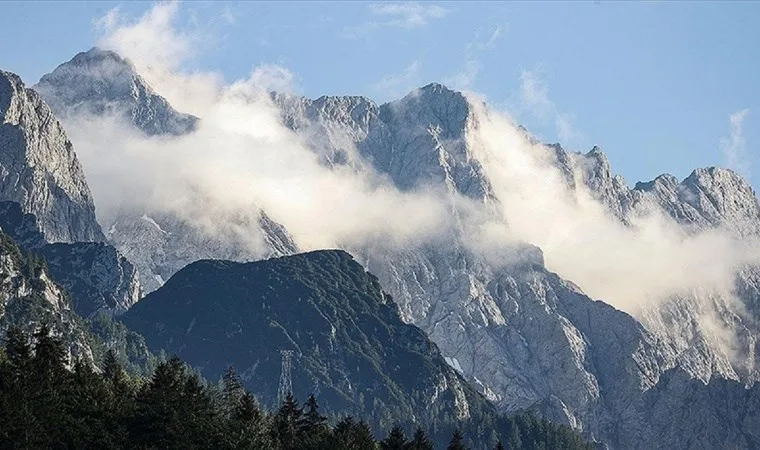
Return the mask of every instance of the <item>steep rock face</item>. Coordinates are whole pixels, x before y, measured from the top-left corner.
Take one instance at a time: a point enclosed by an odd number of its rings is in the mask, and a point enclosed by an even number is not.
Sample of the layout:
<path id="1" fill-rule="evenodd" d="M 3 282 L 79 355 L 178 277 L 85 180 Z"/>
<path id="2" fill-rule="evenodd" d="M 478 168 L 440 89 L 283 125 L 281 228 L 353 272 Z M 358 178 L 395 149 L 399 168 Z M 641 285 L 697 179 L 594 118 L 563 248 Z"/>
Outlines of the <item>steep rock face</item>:
<path id="1" fill-rule="evenodd" d="M 0 228 L 26 249 L 45 257 L 49 273 L 56 283 L 65 288 L 73 297 L 72 303 L 75 310 L 81 317 L 90 317 L 102 311 L 112 314 L 121 314 L 140 299 L 141 291 L 137 269 L 112 246 L 103 243 L 93 242 L 63 243 L 47 244 L 38 229 L 36 219 L 32 214 L 24 214 L 19 204 L 14 202 L 0 202 Z"/>
<path id="2" fill-rule="evenodd" d="M 377 126 L 359 146 L 361 153 L 370 160 L 375 168 L 390 175 L 396 186 L 404 190 L 419 187 L 429 183 L 444 184 L 451 190 L 475 199 L 486 200 L 492 196 L 491 187 L 484 175 L 480 163 L 471 155 L 464 138 L 464 131 L 473 119 L 468 101 L 461 93 L 453 91 L 440 84 L 433 83 L 411 93 L 400 100 L 382 105 L 379 109 L 379 116 L 384 126 Z"/>
<path id="3" fill-rule="evenodd" d="M 684 431 L 665 427 L 669 417 L 648 415 L 642 397 L 658 383 L 661 375 L 676 367 L 704 383 L 715 377 L 752 381 L 757 331 L 748 319 L 739 315 L 726 298 L 680 297 L 639 320 L 585 296 L 578 287 L 548 272 L 541 263 L 527 264 L 495 263 L 468 249 L 462 237 L 468 232 L 460 230 L 458 235 L 408 248 L 393 249 L 361 248 L 354 251 L 396 299 L 404 320 L 422 327 L 440 347 L 444 357 L 505 411 L 534 406 L 553 419 L 573 425 L 596 439 L 624 448 L 637 433 L 648 435 L 646 442 L 685 440 Z M 370 107 L 367 120 L 349 122 L 346 135 L 375 170 L 388 174 L 398 188 L 406 190 L 434 183 L 474 199 L 498 204 L 480 164 L 467 144 L 467 133 L 478 133 L 478 119 L 462 95 L 432 84 L 396 102 L 378 107 L 376 118 Z M 656 197 L 641 186 L 631 190 L 622 178 L 613 174 L 605 154 L 596 147 L 586 154 L 567 153 L 560 145 L 546 146 L 547 156 L 571 190 L 585 189 L 625 225 L 643 209 L 663 209 L 685 226 L 678 216 L 695 217 L 704 224 L 745 222 L 735 230 L 751 230 L 757 201 L 745 183 L 717 169 L 699 170 L 682 185 L 665 175 L 652 182 Z M 309 113 L 283 105 L 284 123 L 297 131 L 311 128 L 309 121 L 319 121 L 320 127 L 338 129 L 343 122 L 324 126 L 333 117 L 350 117 L 352 99 L 332 98 L 330 105 L 340 110 Z M 704 322 L 705 315 L 716 315 L 736 330 L 751 351 L 744 369 L 731 360 Z M 751 273 L 740 280 L 747 291 L 753 291 L 757 278 Z M 682 398 L 665 399 L 673 409 L 684 404 Z M 734 396 L 742 396 L 739 384 L 726 387 Z M 723 430 L 706 430 L 714 440 Z M 505 257 L 505 261 L 526 259 Z"/>
<path id="4" fill-rule="evenodd" d="M 201 368 L 208 377 L 218 377 L 229 364 L 234 364 L 248 386 L 267 403 L 275 402 L 281 368 L 281 350 L 293 350 L 292 381 L 294 394 L 300 399 L 314 392 L 327 410 L 351 412 L 381 426 L 410 421 L 449 428 L 456 421 L 488 420 L 493 408 L 445 362 L 438 349 L 419 328 L 401 322 L 391 298 L 382 291 L 376 278 L 343 251 L 320 251 L 251 263 L 237 263 L 221 261 L 202 261 L 189 265 L 175 275 L 161 288 L 147 296 L 124 316 L 125 323 L 144 335 L 153 348 L 162 348 Z"/>
<path id="5" fill-rule="evenodd" d="M 697 291 L 677 295 L 653 309 L 644 312 L 640 319 L 650 331 L 671 344 L 680 355 L 679 360 L 682 369 L 694 377 L 707 382 L 715 375 L 730 380 L 740 380 L 750 385 L 760 378 L 760 368 L 757 363 L 760 352 L 756 345 L 760 332 L 760 316 L 756 301 L 760 293 L 759 286 L 753 281 L 760 277 L 760 267 L 748 265 L 735 273 L 735 288 L 730 292 L 705 292 Z M 686 233 L 691 234 L 707 231 L 719 232 L 725 237 L 744 240 L 750 243 L 760 235 L 760 204 L 749 184 L 733 171 L 714 167 L 695 170 L 681 182 L 671 175 L 664 174 L 648 182 L 640 182 L 631 190 L 620 177 L 613 175 L 603 153 L 597 152 L 596 160 L 601 162 L 589 164 L 588 155 L 583 155 L 584 163 L 580 165 L 585 181 L 599 201 L 624 223 L 628 223 L 639 214 L 656 213 L 673 219 Z"/>
<path id="6" fill-rule="evenodd" d="M 172 214 L 140 215 L 126 214 L 109 226 L 108 240 L 139 268 L 140 284 L 146 293 L 152 292 L 183 267 L 195 261 L 212 258 L 239 261 L 249 261 L 291 254 L 297 252 L 297 247 L 292 238 L 281 225 L 273 221 L 261 211 L 257 220 L 252 223 L 245 219 L 227 221 L 220 219 L 226 226 L 210 232 Z"/>
<path id="7" fill-rule="evenodd" d="M 49 272 L 61 269 L 59 265 L 47 263 L 38 253 L 49 247 L 59 250 L 69 247 L 75 249 L 81 246 L 98 248 L 107 247 L 99 243 L 51 244 L 34 248 L 34 254 L 16 244 L 10 236 L 0 230 L 0 336 L 4 336 L 6 330 L 11 325 L 19 327 L 31 336 L 42 324 L 48 326 L 54 335 L 61 340 L 68 352 L 68 361 L 72 364 L 80 358 L 98 365 L 102 364 L 107 350 L 113 349 L 125 368 L 133 372 L 143 374 L 150 373 L 156 362 L 156 358 L 148 349 L 143 337 L 112 319 L 109 314 L 93 314 L 89 319 L 83 319 L 75 308 L 98 306 L 102 311 L 108 307 L 102 305 L 112 292 L 97 292 L 98 282 L 87 278 L 91 273 L 96 278 L 97 274 L 90 267 L 82 267 L 79 279 L 74 271 L 67 272 L 55 279 Z M 79 259 L 66 256 L 64 266 L 77 266 Z M 59 284 L 59 279 L 74 284 L 65 291 Z M 8 211 L 7 205 L 0 203 L 0 210 Z M 16 203 L 13 211 L 20 213 L 20 209 Z M 106 270 L 105 278 L 112 276 L 110 270 Z M 34 216 L 18 214 L 27 219 Z M 72 299 L 72 294 L 78 296 Z"/>
<path id="8" fill-rule="evenodd" d="M 141 298 L 138 270 L 111 245 L 100 243 L 75 243 L 73 244 L 48 244 L 40 250 L 47 263 L 51 276 L 73 296 L 75 310 L 83 317 L 90 317 L 99 312 L 104 311 L 117 315 L 125 312 Z"/>
<path id="9" fill-rule="evenodd" d="M 636 409 L 642 417 L 649 416 L 659 420 L 647 420 L 653 427 L 640 433 L 621 433 L 620 448 L 669 449 L 676 448 L 699 449 L 731 448 L 742 449 L 758 448 L 760 444 L 760 389 L 757 385 L 748 389 L 734 381 L 716 378 L 706 385 L 680 369 L 674 369 L 663 374 L 659 383 L 637 400 Z"/>
<path id="10" fill-rule="evenodd" d="M 19 77 L 8 72 L 0 71 L 0 152 L 0 200 L 18 202 L 24 211 L 36 215 L 38 228 L 49 242 L 103 241 L 104 237 L 96 220 L 92 198 L 83 171 L 64 130 L 51 111 L 36 92 L 26 88 Z"/>
<path id="11" fill-rule="evenodd" d="M 379 109 L 373 101 L 365 97 L 354 96 L 348 97 L 334 97 L 324 96 L 314 100 L 285 94 L 273 93 L 272 100 L 281 108 L 283 121 L 288 127 L 297 132 L 318 151 L 324 164 L 329 165 L 358 164 L 355 144 L 366 139 L 369 132 L 378 122 Z"/>
<path id="12" fill-rule="evenodd" d="M 43 76 L 34 87 L 42 96 L 56 114 L 64 118 L 82 115 L 98 115 L 119 114 L 148 135 L 181 135 L 192 131 L 199 120 L 193 116 L 177 112 L 165 99 L 154 92 L 141 76 L 137 74 L 132 64 L 114 52 L 95 47 L 86 52 L 79 53 L 69 61 L 59 66 L 52 72 Z"/>
<path id="13" fill-rule="evenodd" d="M 468 101 L 461 93 L 453 91 L 440 84 L 433 83 L 411 93 L 401 100 L 379 106 L 366 97 L 321 97 L 315 100 L 275 94 L 274 101 L 281 109 L 284 124 L 304 136 L 307 143 L 332 164 L 351 164 L 360 168 L 366 160 L 378 171 L 389 176 L 395 185 L 403 190 L 410 190 L 432 184 L 443 184 L 452 192 L 457 192 L 475 199 L 486 201 L 492 197 L 492 189 L 485 177 L 480 163 L 471 155 L 464 139 L 464 131 L 472 117 Z"/>
<path id="14" fill-rule="evenodd" d="M 446 359 L 503 411 L 514 411 L 535 407 L 552 420 L 581 429 L 590 437 L 609 442 L 611 428 L 625 420 L 627 402 L 655 384 L 661 372 L 675 365 L 676 353 L 643 328 L 634 318 L 603 303 L 591 300 L 575 286 L 546 270 L 539 258 L 527 263 L 524 257 L 516 259 L 520 263 L 495 266 L 462 247 L 452 248 L 450 240 L 440 245 L 382 255 L 375 252 L 367 265 L 396 297 L 405 319 L 423 328 L 439 346 Z"/>
<path id="15" fill-rule="evenodd" d="M 54 334 L 61 338 L 72 358 L 81 357 L 90 361 L 94 360 L 90 337 L 85 324 L 72 309 L 69 297 L 51 280 L 41 260 L 24 252 L 4 233 L 0 232 L 0 335 L 4 335 L 5 331 L 11 325 L 19 326 L 28 333 L 33 333 L 39 325 L 46 324 Z"/>
<path id="16" fill-rule="evenodd" d="M 648 183 L 638 183 L 634 189 L 649 194 L 670 215 L 681 223 L 702 229 L 709 228 L 726 228 L 743 237 L 760 235 L 760 204 L 754 192 L 747 182 L 731 170 L 712 167 L 695 170 L 679 184 L 673 176 L 664 175 Z"/>

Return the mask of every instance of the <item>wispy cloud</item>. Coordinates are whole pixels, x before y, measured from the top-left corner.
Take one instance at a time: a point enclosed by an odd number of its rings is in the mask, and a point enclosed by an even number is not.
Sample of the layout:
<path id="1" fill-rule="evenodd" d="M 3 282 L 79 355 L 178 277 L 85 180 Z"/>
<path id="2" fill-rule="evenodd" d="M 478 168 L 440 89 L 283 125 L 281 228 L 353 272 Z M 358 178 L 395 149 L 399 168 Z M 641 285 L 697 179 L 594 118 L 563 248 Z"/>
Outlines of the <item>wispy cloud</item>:
<path id="1" fill-rule="evenodd" d="M 465 54 L 469 57 L 473 57 L 477 54 L 495 48 L 499 40 L 503 38 L 504 34 L 508 29 L 508 25 L 504 23 L 495 26 L 486 39 L 483 38 L 481 31 L 476 31 L 474 37 L 465 47 Z"/>
<path id="2" fill-rule="evenodd" d="M 483 64 L 480 59 L 483 53 L 494 48 L 503 35 L 503 32 L 507 29 L 506 24 L 495 26 L 493 30 L 487 35 L 487 39 L 483 39 L 481 31 L 476 31 L 472 40 L 466 44 L 464 51 L 464 63 L 459 71 L 445 78 L 443 82 L 451 87 L 459 89 L 471 89 L 476 79 L 483 69 Z"/>
<path id="3" fill-rule="evenodd" d="M 369 5 L 370 12 L 374 15 L 390 18 L 380 25 L 405 28 L 410 29 L 422 27 L 426 25 L 432 20 L 443 18 L 450 11 L 437 5 L 415 3 L 395 3 L 373 4 Z"/>
<path id="4" fill-rule="evenodd" d="M 521 105 L 529 113 L 539 120 L 547 120 L 556 110 L 556 106 L 548 97 L 548 86 L 538 75 L 535 71 L 529 71 L 523 70 L 520 79 L 520 99 Z"/>
<path id="5" fill-rule="evenodd" d="M 567 146 L 576 146 L 582 143 L 584 134 L 573 125 L 574 116 L 565 112 L 561 112 L 553 101 L 549 97 L 549 90 L 548 85 L 540 76 L 536 70 L 531 71 L 523 70 L 520 78 L 521 82 L 519 93 L 520 109 L 526 112 L 539 121 L 545 123 L 553 123 L 557 136 L 561 143 Z"/>
<path id="6" fill-rule="evenodd" d="M 371 20 L 357 26 L 348 26 L 343 28 L 342 33 L 343 37 L 350 38 L 356 38 L 364 36 L 383 28 L 399 28 L 410 30 L 424 27 L 434 20 L 443 19 L 450 11 L 440 6 L 426 3 L 422 4 L 416 2 L 398 3 L 392 3 L 372 4 L 368 5 L 368 9 L 371 15 L 377 18 L 377 20 Z"/>
<path id="7" fill-rule="evenodd" d="M 481 69 L 481 64 L 477 61 L 471 60 L 466 62 L 462 69 L 457 73 L 448 78 L 444 79 L 444 84 L 457 89 L 465 89 L 471 87 L 471 86 L 477 77 Z"/>
<path id="8" fill-rule="evenodd" d="M 485 44 L 485 48 L 493 48 L 497 41 L 502 35 L 503 27 L 502 25 L 497 25 L 488 40 Z"/>
<path id="9" fill-rule="evenodd" d="M 162 2 L 155 5 L 137 22 L 133 22 L 116 7 L 107 12 L 103 17 L 95 21 L 95 27 L 104 35 L 98 44 L 104 47 L 120 51 L 124 48 L 136 54 L 145 55 L 142 59 L 148 65 L 165 67 L 171 69 L 176 69 L 195 54 L 207 36 L 194 26 L 191 31 L 185 30 L 180 31 L 176 26 L 179 8 L 179 2 Z"/>
<path id="10" fill-rule="evenodd" d="M 751 166 L 746 153 L 746 140 L 743 135 L 743 129 L 744 121 L 749 113 L 749 109 L 744 109 L 733 113 L 729 116 L 730 129 L 730 133 L 729 137 L 721 139 L 721 149 L 724 155 L 728 168 L 732 169 L 746 178 L 749 178 L 751 174 Z"/>
<path id="11" fill-rule="evenodd" d="M 221 18 L 226 22 L 231 25 L 237 23 L 237 18 L 238 20 L 236 13 L 231 9 L 229 5 L 228 5 L 223 8 L 223 9 L 221 13 Z"/>
<path id="12" fill-rule="evenodd" d="M 415 60 L 408 65 L 404 70 L 398 73 L 388 74 L 373 86 L 375 90 L 390 97 L 396 97 L 405 92 L 410 90 L 418 80 L 418 76 L 421 65 L 419 61 Z"/>

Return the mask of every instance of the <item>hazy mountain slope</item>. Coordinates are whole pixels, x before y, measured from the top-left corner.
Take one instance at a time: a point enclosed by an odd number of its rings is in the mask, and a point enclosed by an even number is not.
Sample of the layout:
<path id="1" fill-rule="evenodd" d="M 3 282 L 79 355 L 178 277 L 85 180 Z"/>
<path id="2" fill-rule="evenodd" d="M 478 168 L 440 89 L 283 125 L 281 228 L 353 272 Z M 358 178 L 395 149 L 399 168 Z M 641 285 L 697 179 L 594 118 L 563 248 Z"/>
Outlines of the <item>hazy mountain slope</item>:
<path id="1" fill-rule="evenodd" d="M 401 321 L 391 298 L 382 291 L 376 278 L 343 251 L 319 251 L 252 263 L 238 263 L 222 261 L 199 261 L 181 270 L 162 287 L 134 306 L 123 318 L 127 325 L 143 334 L 153 349 L 163 348 L 200 368 L 207 377 L 216 379 L 231 363 L 240 371 L 247 387 L 252 390 L 267 404 L 275 403 L 281 367 L 280 350 L 293 350 L 292 380 L 294 393 L 300 399 L 314 392 L 328 411 L 354 413 L 381 427 L 387 427 L 396 422 L 436 425 L 444 435 L 460 420 L 467 423 L 493 420 L 494 409 L 445 362 L 437 348 L 422 331 Z M 484 435 L 483 446 L 489 445 Z"/>

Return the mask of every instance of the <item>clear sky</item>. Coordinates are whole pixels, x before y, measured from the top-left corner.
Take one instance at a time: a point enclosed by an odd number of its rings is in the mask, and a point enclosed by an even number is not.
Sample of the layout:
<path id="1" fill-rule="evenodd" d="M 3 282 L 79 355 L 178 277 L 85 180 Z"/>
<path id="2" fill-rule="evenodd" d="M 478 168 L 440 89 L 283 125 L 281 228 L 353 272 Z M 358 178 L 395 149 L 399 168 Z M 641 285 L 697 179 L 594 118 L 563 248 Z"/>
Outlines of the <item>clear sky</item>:
<path id="1" fill-rule="evenodd" d="M 760 2 L 591 2 L 376 3 L 311 1 L 307 2 L 181 3 L 173 23 L 185 32 L 202 37 L 186 69 L 218 70 L 229 81 L 248 76 L 253 68 L 262 64 L 278 64 L 293 72 L 297 91 L 309 97 L 331 94 L 367 95 L 381 102 L 401 96 L 409 90 L 434 81 L 484 94 L 492 106 L 510 112 L 518 121 L 547 142 L 561 141 L 569 149 L 585 151 L 598 144 L 609 156 L 614 170 L 631 184 L 667 172 L 683 178 L 695 167 L 716 165 L 733 167 L 749 177 L 756 190 L 760 183 L 760 174 L 753 176 L 760 163 Z M 0 3 L 0 68 L 20 74 L 29 85 L 78 52 L 94 46 L 104 34 L 97 22 L 116 7 L 122 20 L 136 20 L 154 5 L 146 2 L 5 2 Z"/>

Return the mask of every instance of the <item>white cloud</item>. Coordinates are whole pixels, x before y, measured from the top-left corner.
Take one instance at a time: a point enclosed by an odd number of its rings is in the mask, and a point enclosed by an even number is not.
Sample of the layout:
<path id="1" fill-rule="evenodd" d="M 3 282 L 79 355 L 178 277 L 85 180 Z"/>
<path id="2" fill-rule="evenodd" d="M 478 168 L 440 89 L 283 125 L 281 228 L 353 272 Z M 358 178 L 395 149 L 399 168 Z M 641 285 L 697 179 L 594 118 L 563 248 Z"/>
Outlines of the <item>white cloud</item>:
<path id="1" fill-rule="evenodd" d="M 140 56 L 139 60 L 147 66 L 153 66 L 171 69 L 177 69 L 189 58 L 193 56 L 201 37 L 190 33 L 185 33 L 174 27 L 179 7 L 179 2 L 161 2 L 154 6 L 137 22 L 129 23 L 117 8 L 111 10 L 101 20 L 97 21 L 101 31 L 104 35 L 99 44 L 105 48 L 114 49 L 122 53 L 136 54 Z"/>
<path id="2" fill-rule="evenodd" d="M 426 26 L 430 21 L 443 18 L 450 12 L 446 9 L 432 4 L 422 4 L 413 2 L 407 3 L 393 3 L 373 4 L 369 5 L 370 12 L 374 15 L 382 17 L 388 17 L 387 21 L 379 23 L 381 26 L 402 27 L 400 28 L 412 29 Z"/>
<path id="3" fill-rule="evenodd" d="M 343 27 L 340 35 L 345 38 L 354 39 L 367 36 L 372 33 L 383 28 L 399 28 L 409 30 L 421 28 L 426 26 L 433 21 L 444 18 L 450 11 L 434 4 L 422 4 L 415 2 L 407 2 L 405 3 L 392 3 L 372 4 L 368 5 L 370 14 L 382 20 L 370 20 L 359 25 Z"/>
<path id="4" fill-rule="evenodd" d="M 521 106 L 527 110 L 533 116 L 541 120 L 546 120 L 555 113 L 556 107 L 553 102 L 548 99 L 548 87 L 544 81 L 540 79 L 536 72 L 523 70 L 521 74 L 520 96 Z"/>
<path id="5" fill-rule="evenodd" d="M 566 113 L 560 112 L 557 106 L 549 97 L 548 85 L 539 75 L 537 71 L 531 71 L 523 70 L 520 77 L 521 81 L 519 95 L 520 109 L 526 112 L 541 122 L 550 123 L 554 126 L 558 138 L 563 145 L 571 148 L 579 146 L 583 141 L 583 133 L 573 125 L 573 115 Z"/>
<path id="6" fill-rule="evenodd" d="M 498 40 L 501 38 L 503 29 L 502 25 L 497 25 L 493 32 L 484 46 L 487 49 L 493 48 Z"/>
<path id="7" fill-rule="evenodd" d="M 751 165 L 746 152 L 746 140 L 743 135 L 743 127 L 744 121 L 749 113 L 749 109 L 743 109 L 730 115 L 729 119 L 730 125 L 730 136 L 721 140 L 720 146 L 725 158 L 727 167 L 737 172 L 746 178 L 749 178 L 751 174 Z"/>
<path id="8" fill-rule="evenodd" d="M 237 16 L 229 6 L 225 6 L 222 11 L 221 16 L 222 20 L 231 25 L 237 23 Z"/>
<path id="9" fill-rule="evenodd" d="M 487 113 L 479 100 L 472 102 L 479 128 L 466 136 L 473 157 L 480 161 L 500 203 L 499 217 L 493 218 L 479 205 L 445 197 L 433 190 L 401 192 L 368 168 L 360 172 L 353 168 L 325 167 L 305 140 L 284 127 L 266 89 L 292 87 L 293 74 L 281 66 L 266 65 L 253 70 L 249 78 L 228 84 L 216 73 L 182 73 L 176 70 L 193 38 L 174 28 L 175 4 L 160 4 L 138 21 L 119 25 L 116 12 L 103 20 L 111 31 L 103 39 L 131 58 L 138 67 L 151 67 L 154 57 L 141 51 L 157 47 L 166 39 L 176 40 L 163 56 L 164 66 L 150 72 L 151 83 L 175 105 L 202 118 L 200 128 L 192 134 L 178 138 L 149 138 L 108 117 L 91 117 L 67 127 L 89 179 L 101 217 L 125 206 L 173 212 L 214 232 L 224 232 L 224 218 L 256 213 L 260 207 L 293 234 L 303 249 L 362 246 L 368 242 L 418 243 L 446 229 L 453 204 L 490 218 L 476 227 L 465 221 L 465 232 L 476 251 L 497 253 L 507 242 L 522 241 L 538 245 L 544 252 L 548 267 L 583 287 L 591 295 L 635 315 L 676 295 L 702 290 L 730 295 L 734 268 L 749 261 L 756 262 L 756 242 L 740 242 L 718 229 L 691 235 L 663 214 L 641 212 L 628 227 L 610 215 L 582 184 L 581 160 L 574 175 L 578 189 L 572 190 L 546 147 L 530 142 L 510 118 L 493 111 Z M 547 85 L 533 72 L 522 72 L 520 97 L 524 108 L 554 124 L 561 139 L 576 136 L 569 114 L 561 113 L 549 98 Z M 732 133 L 725 146 L 729 154 L 743 149 L 742 126 L 746 110 L 731 116 Z M 378 83 L 379 87 L 399 86 L 419 73 L 419 63 L 413 61 L 405 70 Z M 469 82 L 478 72 L 472 69 L 471 77 L 465 72 L 460 81 Z"/>
<path id="10" fill-rule="evenodd" d="M 445 84 L 457 89 L 465 89 L 470 88 L 480 72 L 481 68 L 481 64 L 477 61 L 472 60 L 466 62 L 463 68 L 457 73 L 443 80 Z"/>
<path id="11" fill-rule="evenodd" d="M 504 33 L 508 28 L 507 23 L 503 24 L 497 25 L 490 34 L 487 40 L 482 40 L 480 30 L 476 31 L 474 37 L 465 47 L 465 54 L 471 58 L 476 54 L 484 52 L 484 51 L 494 49 L 499 40 L 503 37 Z"/>
<path id="12" fill-rule="evenodd" d="M 372 87 L 377 91 L 391 97 L 395 97 L 412 89 L 418 80 L 418 76 L 421 64 L 416 60 L 410 63 L 404 70 L 399 73 L 386 75 Z"/>
<path id="13" fill-rule="evenodd" d="M 444 78 L 443 82 L 451 87 L 462 90 L 470 89 L 483 68 L 483 64 L 480 59 L 482 53 L 495 47 L 496 42 L 501 38 L 502 33 L 506 26 L 497 25 L 490 34 L 487 40 L 482 40 L 480 31 L 476 31 L 473 39 L 465 45 L 464 54 L 464 63 L 460 70 L 456 73 Z"/>
<path id="14" fill-rule="evenodd" d="M 254 69 L 249 80 L 245 82 L 259 90 L 266 91 L 273 91 L 283 93 L 290 93 L 296 91 L 294 83 L 294 74 L 286 68 L 275 64 L 263 64 Z"/>
<path id="15" fill-rule="evenodd" d="M 158 4 L 137 21 L 105 19 L 111 22 L 103 41 L 126 56 L 142 71 L 146 71 L 149 83 L 181 111 L 190 112 L 201 118 L 199 129 L 189 135 L 176 138 L 149 138 L 114 117 L 82 117 L 66 126 L 87 174 L 98 208 L 99 216 L 106 226 L 120 210 L 171 212 L 191 223 L 201 224 L 208 234 L 228 233 L 229 220 L 219 218 L 244 217 L 243 223 L 256 224 L 255 216 L 260 207 L 273 219 L 284 225 L 303 249 L 349 246 L 371 240 L 393 243 L 435 234 L 445 216 L 445 204 L 436 192 L 400 192 L 371 170 L 357 171 L 351 168 L 327 167 L 320 163 L 318 155 L 305 141 L 282 124 L 279 110 L 266 91 L 292 91 L 295 76 L 287 68 L 272 64 L 255 67 L 248 78 L 225 84 L 221 75 L 212 73 L 183 73 L 179 66 L 194 38 L 176 27 L 177 5 Z M 386 80 L 386 84 L 400 83 L 417 73 L 420 63 L 413 62 L 398 78 Z M 158 64 L 146 49 L 158 49 L 166 39 L 172 43 Z"/>
<path id="16" fill-rule="evenodd" d="M 514 239 L 535 244 L 543 250 L 548 268 L 578 284 L 590 295 L 636 315 L 677 295 L 687 296 L 700 290 L 731 296 L 734 271 L 743 264 L 758 261 L 758 243 L 750 240 L 742 241 L 723 230 L 709 230 L 691 234 L 669 217 L 658 211 L 643 210 L 633 213 L 630 226 L 624 224 L 607 210 L 583 183 L 585 165 L 589 163 L 582 155 L 575 154 L 575 189 L 568 184 L 563 173 L 558 168 L 552 152 L 542 145 L 530 142 L 515 126 L 511 119 L 492 111 L 486 112 L 479 102 L 472 102 L 477 112 L 479 130 L 468 137 L 474 157 L 481 161 L 502 208 L 503 217 Z M 533 99 L 541 106 L 545 101 L 541 87 L 533 87 Z"/>
<path id="17" fill-rule="evenodd" d="M 558 113 L 555 118 L 555 126 L 557 131 L 557 135 L 560 142 L 572 146 L 576 145 L 578 143 L 583 141 L 584 136 L 572 123 L 574 116 L 564 113 Z"/>

